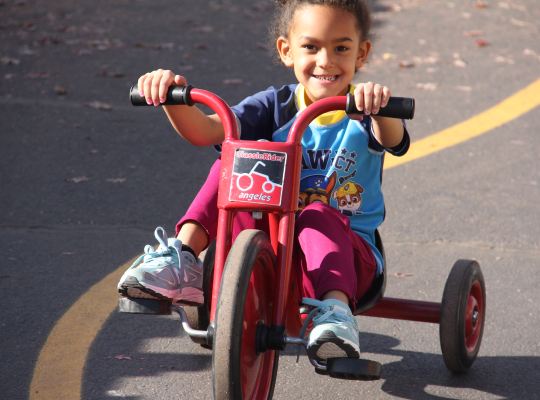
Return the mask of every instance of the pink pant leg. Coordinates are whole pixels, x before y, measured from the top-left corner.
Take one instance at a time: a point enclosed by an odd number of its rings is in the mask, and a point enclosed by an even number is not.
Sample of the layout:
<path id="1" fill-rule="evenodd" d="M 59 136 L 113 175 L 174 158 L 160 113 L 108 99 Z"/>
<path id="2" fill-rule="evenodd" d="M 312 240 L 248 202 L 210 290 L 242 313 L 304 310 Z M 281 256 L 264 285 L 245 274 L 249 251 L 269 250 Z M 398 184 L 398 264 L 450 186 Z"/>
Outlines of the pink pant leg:
<path id="1" fill-rule="evenodd" d="M 315 203 L 305 208 L 298 218 L 295 227 L 299 248 L 297 252 L 299 286 L 302 296 L 319 299 L 327 292 L 331 290 L 340 290 L 346 293 L 353 305 L 358 300 L 365 294 L 370 287 L 376 273 L 376 262 L 368 243 L 350 228 L 350 220 L 333 207 L 322 203 Z"/>
<path id="2" fill-rule="evenodd" d="M 176 225 L 176 235 L 180 230 L 181 226 L 187 221 L 193 220 L 199 223 L 206 231 L 209 237 L 208 246 L 216 238 L 217 232 L 218 213 L 217 202 L 220 174 L 221 159 L 218 159 L 212 166 L 206 181 L 191 204 L 186 213 Z M 233 228 L 233 241 L 243 229 L 259 229 L 269 234 L 268 221 L 264 218 L 261 220 L 254 220 L 248 212 L 238 212 L 235 221 Z"/>

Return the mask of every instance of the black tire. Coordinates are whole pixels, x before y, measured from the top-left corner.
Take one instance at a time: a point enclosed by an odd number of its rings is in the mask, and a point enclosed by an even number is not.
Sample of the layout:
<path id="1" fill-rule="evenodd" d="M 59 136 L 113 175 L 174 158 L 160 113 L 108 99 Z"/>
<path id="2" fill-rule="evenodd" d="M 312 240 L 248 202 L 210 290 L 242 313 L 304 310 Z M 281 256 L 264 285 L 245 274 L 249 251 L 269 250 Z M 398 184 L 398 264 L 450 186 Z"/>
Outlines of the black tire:
<path id="1" fill-rule="evenodd" d="M 259 322 L 271 325 L 275 270 L 275 256 L 269 240 L 265 233 L 255 230 L 244 230 L 236 239 L 227 259 L 222 277 L 215 323 L 215 331 L 213 351 L 213 374 L 214 398 L 218 400 L 261 399 L 272 399 L 275 384 L 279 355 L 277 351 L 270 350 L 260 354 L 256 353 L 256 331 Z"/>
<path id="2" fill-rule="evenodd" d="M 203 283 L 204 305 L 199 307 L 191 306 L 184 306 L 184 309 L 187 315 L 190 327 L 197 330 L 207 330 L 210 322 L 210 309 L 212 293 L 213 274 L 215 259 L 216 241 L 214 240 L 206 250 L 201 253 L 199 257 L 203 263 Z M 207 346 L 205 339 L 196 338 L 192 338 L 193 341 L 202 345 L 203 347 L 211 349 L 211 346 Z"/>
<path id="3" fill-rule="evenodd" d="M 446 283 L 441 304 L 440 327 L 440 341 L 444 361 L 448 369 L 454 372 L 465 372 L 471 367 L 479 352 L 484 328 L 486 304 L 485 286 L 483 274 L 477 262 L 469 260 L 458 260 L 453 266 Z"/>

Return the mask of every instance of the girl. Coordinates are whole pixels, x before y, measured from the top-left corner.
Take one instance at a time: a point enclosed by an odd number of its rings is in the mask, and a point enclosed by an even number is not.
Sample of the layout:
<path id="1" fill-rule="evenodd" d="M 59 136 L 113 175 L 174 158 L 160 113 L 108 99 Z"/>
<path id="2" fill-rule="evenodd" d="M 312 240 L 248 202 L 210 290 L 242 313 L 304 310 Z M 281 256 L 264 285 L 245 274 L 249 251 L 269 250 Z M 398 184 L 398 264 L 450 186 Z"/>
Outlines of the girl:
<path id="1" fill-rule="evenodd" d="M 369 37 L 371 17 L 365 0 L 280 0 L 277 6 L 277 15 L 271 30 L 280 61 L 292 69 L 299 83 L 277 89 L 272 88 L 249 97 L 233 108 L 240 130 L 240 139 L 284 142 L 297 114 L 312 103 L 325 98 L 353 93 L 357 107 L 367 115 L 360 121 L 353 121 L 342 111 L 322 115 L 311 124 L 302 139 L 303 155 L 299 201 L 300 214 L 295 223 L 295 244 L 300 290 L 307 305 L 315 306 L 314 328 L 309 337 L 308 356 L 323 362 L 330 357 L 360 357 L 359 332 L 353 313 L 356 303 L 369 289 L 375 276 L 384 268 L 382 257 L 375 245 L 375 231 L 384 219 L 384 204 L 381 184 L 384 151 L 400 156 L 408 151 L 409 137 L 402 121 L 377 116 L 378 110 L 386 105 L 392 93 L 388 88 L 369 82 L 355 87 L 350 84 L 354 74 L 366 62 L 371 48 Z M 155 233 L 162 246 L 156 253 L 147 248 L 143 263 L 126 271 L 119 284 L 119 291 L 126 296 L 168 298 L 184 304 L 202 304 L 201 271 L 195 258 L 215 238 L 217 215 L 216 201 L 219 172 L 219 160 L 213 167 L 205 185 L 177 227 L 177 238 L 168 241 L 162 229 L 158 228 Z M 219 145 L 224 139 L 223 126 L 216 115 L 207 116 L 196 108 L 181 106 L 163 106 L 168 118 L 180 135 L 196 146 Z M 138 87 L 149 104 L 160 105 L 170 85 L 187 85 L 186 79 L 169 71 L 158 70 L 140 77 Z M 235 235 L 243 229 L 255 227 L 253 218 L 243 216 L 236 222 Z"/>

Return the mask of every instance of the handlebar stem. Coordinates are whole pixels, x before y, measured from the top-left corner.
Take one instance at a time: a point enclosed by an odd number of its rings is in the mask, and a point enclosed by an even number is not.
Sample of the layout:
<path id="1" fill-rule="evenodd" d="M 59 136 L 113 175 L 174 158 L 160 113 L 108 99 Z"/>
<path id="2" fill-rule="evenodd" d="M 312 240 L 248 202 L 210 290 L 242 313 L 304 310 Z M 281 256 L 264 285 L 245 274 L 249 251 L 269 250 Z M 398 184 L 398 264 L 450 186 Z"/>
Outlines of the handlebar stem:
<path id="1" fill-rule="evenodd" d="M 199 103 L 210 107 L 219 117 L 223 125 L 225 134 L 225 140 L 238 140 L 239 136 L 238 132 L 238 128 L 235 115 L 225 101 L 218 96 L 210 92 L 203 90 L 193 88 L 190 93 L 191 100 L 195 103 Z"/>
<path id="2" fill-rule="evenodd" d="M 338 97 L 333 97 L 322 99 L 312 104 L 302 111 L 294 122 L 289 133 L 287 140 L 288 143 L 292 143 L 301 144 L 301 140 L 304 132 L 312 121 L 319 116 L 325 113 L 333 111 L 345 110 L 347 100 L 347 96 L 336 96 Z"/>

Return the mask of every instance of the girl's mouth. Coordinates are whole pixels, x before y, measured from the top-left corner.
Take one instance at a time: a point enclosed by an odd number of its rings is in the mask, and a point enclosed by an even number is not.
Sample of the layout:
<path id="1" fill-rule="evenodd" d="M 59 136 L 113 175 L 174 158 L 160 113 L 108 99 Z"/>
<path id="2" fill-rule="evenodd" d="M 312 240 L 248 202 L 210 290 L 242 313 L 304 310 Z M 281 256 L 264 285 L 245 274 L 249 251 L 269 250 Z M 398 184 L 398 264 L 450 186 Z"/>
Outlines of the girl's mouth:
<path id="1" fill-rule="evenodd" d="M 330 82 L 335 81 L 338 77 L 338 75 L 329 76 L 319 75 L 313 75 L 313 77 L 321 81 L 326 82 Z"/>

